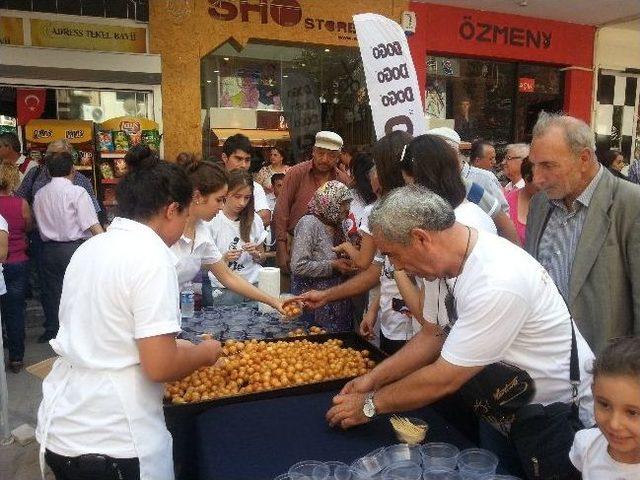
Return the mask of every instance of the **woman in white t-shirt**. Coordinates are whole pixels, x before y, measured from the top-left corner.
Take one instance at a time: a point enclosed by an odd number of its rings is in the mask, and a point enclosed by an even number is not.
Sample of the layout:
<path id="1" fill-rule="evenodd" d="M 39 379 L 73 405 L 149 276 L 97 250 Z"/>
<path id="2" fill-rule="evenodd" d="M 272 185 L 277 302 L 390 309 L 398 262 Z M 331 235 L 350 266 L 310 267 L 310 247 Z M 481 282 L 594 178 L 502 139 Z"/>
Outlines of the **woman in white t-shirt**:
<path id="1" fill-rule="evenodd" d="M 260 263 L 264 258 L 264 244 L 267 234 L 260 218 L 254 211 L 253 186 L 252 176 L 244 170 L 234 170 L 229 173 L 228 182 L 228 190 L 225 203 L 220 213 L 213 218 L 207 225 L 216 248 L 221 252 L 222 260 L 229 270 L 249 284 L 256 288 L 261 267 Z M 224 283 L 210 273 L 209 278 L 213 290 L 212 295 L 212 303 L 220 305 L 231 305 L 255 298 L 242 292 L 237 292 L 230 289 L 226 289 Z M 208 296 L 205 292 L 205 303 L 209 302 Z M 270 302 L 277 307 L 280 303 Z"/>
<path id="2" fill-rule="evenodd" d="M 202 268 L 219 285 L 223 285 L 229 291 L 248 298 L 265 303 L 282 312 L 280 300 L 264 293 L 244 277 L 231 269 L 216 245 L 216 239 L 221 230 L 211 220 L 220 216 L 219 211 L 227 194 L 228 175 L 224 169 L 210 162 L 204 162 L 192 156 L 183 156 L 178 162 L 185 170 L 194 185 L 193 200 L 184 232 L 180 238 L 171 248 L 178 259 L 177 267 L 178 279 L 181 286 L 193 280 Z M 255 223 L 264 231 L 262 220 L 252 211 Z M 203 304 L 211 304 L 207 299 L 207 289 L 203 287 Z M 243 172 L 244 176 L 250 178 L 249 173 Z M 232 176 L 238 171 L 233 171 Z"/>
<path id="3" fill-rule="evenodd" d="M 631 480 L 640 479 L 640 337 L 627 337 L 612 341 L 594 361 L 592 390 L 594 398 L 594 407 L 595 419 L 598 427 L 577 432 L 569 457 L 574 466 L 581 472 L 583 480 L 599 480 L 603 479 L 622 480 Z"/>
<path id="4" fill-rule="evenodd" d="M 206 340 L 197 345 L 175 338 L 180 329 L 179 295 L 174 256 L 169 248 L 183 233 L 192 199 L 193 187 L 183 170 L 177 165 L 159 160 L 147 150 L 126 156 L 129 172 L 121 180 L 117 189 L 119 213 L 106 232 L 87 241 L 75 252 L 66 270 L 60 305 L 60 326 L 57 337 L 49 342 L 59 356 L 43 383 L 43 398 L 38 413 L 37 435 L 43 478 L 45 458 L 58 480 L 73 478 L 158 480 L 173 478 L 172 441 L 165 425 L 162 402 L 164 382 L 179 380 L 201 366 L 214 365 L 222 349 L 218 341 Z"/>

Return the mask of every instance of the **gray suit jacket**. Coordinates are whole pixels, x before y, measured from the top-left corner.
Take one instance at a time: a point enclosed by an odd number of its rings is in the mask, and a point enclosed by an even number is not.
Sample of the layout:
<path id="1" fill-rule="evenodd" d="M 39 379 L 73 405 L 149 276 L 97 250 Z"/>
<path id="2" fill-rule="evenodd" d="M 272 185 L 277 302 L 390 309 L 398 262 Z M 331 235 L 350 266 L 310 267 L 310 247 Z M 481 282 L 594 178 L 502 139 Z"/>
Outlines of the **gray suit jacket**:
<path id="1" fill-rule="evenodd" d="M 640 335 L 640 187 L 624 180 L 617 179 L 606 168 L 592 196 L 585 223 L 576 249 L 570 280 L 568 305 L 581 333 L 595 352 L 601 351 L 610 338 L 632 334 Z M 540 239 L 552 206 L 546 194 L 541 192 L 532 198 L 527 223 L 525 249 L 537 259 Z"/>

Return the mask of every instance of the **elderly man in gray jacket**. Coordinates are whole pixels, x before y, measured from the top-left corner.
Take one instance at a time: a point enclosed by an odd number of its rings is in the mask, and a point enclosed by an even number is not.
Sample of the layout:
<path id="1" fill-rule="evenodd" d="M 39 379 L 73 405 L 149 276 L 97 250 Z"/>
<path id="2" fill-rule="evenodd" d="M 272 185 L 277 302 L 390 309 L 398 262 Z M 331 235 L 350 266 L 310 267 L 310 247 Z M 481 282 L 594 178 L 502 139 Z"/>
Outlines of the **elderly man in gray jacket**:
<path id="1" fill-rule="evenodd" d="M 568 116 L 542 113 L 534 128 L 530 156 L 534 171 L 534 181 L 542 191 L 531 200 L 527 225 L 526 250 L 544 266 L 556 283 L 584 337 L 595 352 L 601 351 L 611 337 L 640 334 L 640 187 L 616 178 L 597 162 L 593 145 L 593 134 L 588 125 L 581 120 Z"/>

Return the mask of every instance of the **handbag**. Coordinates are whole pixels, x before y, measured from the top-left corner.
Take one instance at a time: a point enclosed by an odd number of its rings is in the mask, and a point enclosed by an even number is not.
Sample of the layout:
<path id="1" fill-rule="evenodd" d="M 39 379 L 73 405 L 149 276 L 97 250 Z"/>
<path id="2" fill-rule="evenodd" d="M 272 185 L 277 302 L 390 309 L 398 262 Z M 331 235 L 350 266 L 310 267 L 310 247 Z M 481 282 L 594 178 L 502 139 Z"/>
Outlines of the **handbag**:
<path id="1" fill-rule="evenodd" d="M 522 407 L 518 410 L 512 423 L 509 435 L 520 459 L 523 470 L 528 480 L 567 480 L 576 478 L 576 471 L 569 459 L 569 453 L 576 432 L 584 427 L 579 418 L 578 395 L 578 389 L 580 382 L 579 360 L 577 349 L 575 329 L 571 319 L 572 334 L 570 364 L 570 378 L 572 389 L 572 400 L 570 404 L 559 402 L 544 406 L 540 404 L 529 404 Z"/>
<path id="2" fill-rule="evenodd" d="M 507 436 L 518 411 L 528 404 L 535 394 L 535 385 L 533 380 L 525 370 L 505 362 L 500 362 L 487 366 L 465 384 L 459 391 L 463 401 L 472 408 L 475 415 L 481 418 L 505 436 Z"/>

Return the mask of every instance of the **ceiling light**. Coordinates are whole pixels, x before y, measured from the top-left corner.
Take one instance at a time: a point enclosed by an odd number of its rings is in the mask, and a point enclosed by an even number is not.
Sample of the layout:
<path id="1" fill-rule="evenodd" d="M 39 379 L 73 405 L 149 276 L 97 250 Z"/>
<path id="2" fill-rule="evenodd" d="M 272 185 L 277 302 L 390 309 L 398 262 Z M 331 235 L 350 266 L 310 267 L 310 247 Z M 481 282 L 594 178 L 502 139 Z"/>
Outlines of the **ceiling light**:
<path id="1" fill-rule="evenodd" d="M 213 73 L 219 73 L 219 70 L 215 69 L 217 70 L 213 70 Z"/>
<path id="2" fill-rule="evenodd" d="M 212 81 L 210 80 L 206 80 L 206 83 L 212 83 Z"/>
<path id="3" fill-rule="evenodd" d="M 329 51 L 330 53 L 330 49 L 329 48 L 325 48 L 324 51 L 328 53 Z"/>
<path id="4" fill-rule="evenodd" d="M 303 67 L 306 67 L 306 64 L 305 63 L 301 63 L 302 68 Z"/>
<path id="5" fill-rule="evenodd" d="M 223 57 L 224 62 L 225 61 L 229 61 L 229 57 Z"/>

